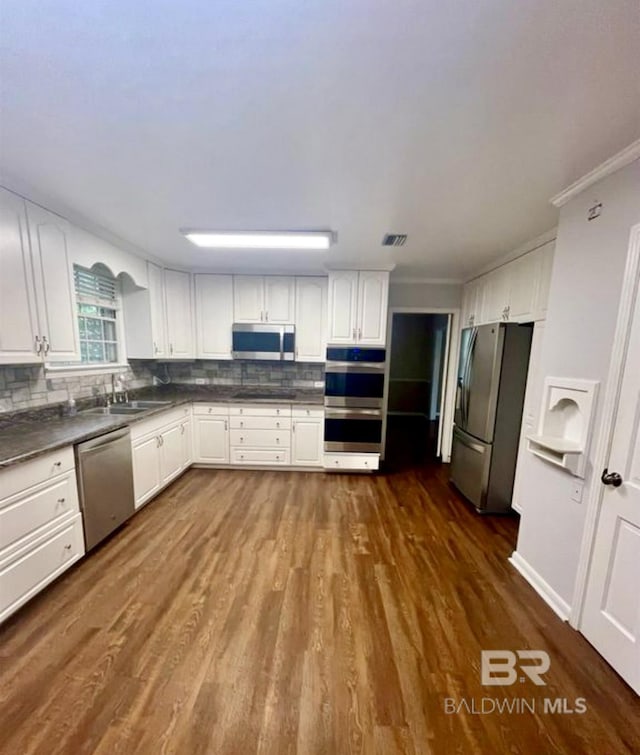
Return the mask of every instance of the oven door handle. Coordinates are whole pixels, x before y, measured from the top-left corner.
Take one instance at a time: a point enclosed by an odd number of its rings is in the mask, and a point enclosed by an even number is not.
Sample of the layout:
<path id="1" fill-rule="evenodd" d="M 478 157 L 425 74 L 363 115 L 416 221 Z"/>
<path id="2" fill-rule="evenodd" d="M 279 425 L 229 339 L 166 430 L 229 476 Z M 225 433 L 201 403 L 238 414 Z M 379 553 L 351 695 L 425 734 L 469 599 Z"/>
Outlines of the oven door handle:
<path id="1" fill-rule="evenodd" d="M 337 408 L 325 408 L 325 419 L 375 420 L 382 420 L 382 412 L 377 409 L 369 409 L 347 408 L 343 409 Z"/>
<path id="2" fill-rule="evenodd" d="M 385 363 L 351 362 L 332 362 L 330 361 L 326 363 L 326 372 L 341 373 L 339 374 L 347 373 L 376 374 L 385 372 Z"/>

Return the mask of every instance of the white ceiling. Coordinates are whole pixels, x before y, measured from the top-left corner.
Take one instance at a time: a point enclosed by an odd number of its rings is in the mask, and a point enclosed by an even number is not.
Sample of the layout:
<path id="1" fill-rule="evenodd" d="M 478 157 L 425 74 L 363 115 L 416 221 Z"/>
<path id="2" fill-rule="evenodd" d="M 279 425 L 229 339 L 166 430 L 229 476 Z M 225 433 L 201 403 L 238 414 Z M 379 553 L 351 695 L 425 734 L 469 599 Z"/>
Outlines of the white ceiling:
<path id="1" fill-rule="evenodd" d="M 557 218 L 548 198 L 640 136 L 640 5 L 637 0 L 371 0 L 85 0 L 5 0 L 1 13 L 0 88 L 2 100 L 1 163 L 5 178 L 33 186 L 57 207 L 67 207 L 142 249 L 173 264 L 224 269 L 304 269 L 325 263 L 375 265 L 396 262 L 399 275 L 455 279 L 554 226 Z M 210 252 L 196 249 L 177 233 L 183 226 L 220 229 L 334 229 L 340 240 L 329 254 Z M 404 248 L 385 250 L 379 244 L 386 231 L 408 233 L 410 239 Z"/>

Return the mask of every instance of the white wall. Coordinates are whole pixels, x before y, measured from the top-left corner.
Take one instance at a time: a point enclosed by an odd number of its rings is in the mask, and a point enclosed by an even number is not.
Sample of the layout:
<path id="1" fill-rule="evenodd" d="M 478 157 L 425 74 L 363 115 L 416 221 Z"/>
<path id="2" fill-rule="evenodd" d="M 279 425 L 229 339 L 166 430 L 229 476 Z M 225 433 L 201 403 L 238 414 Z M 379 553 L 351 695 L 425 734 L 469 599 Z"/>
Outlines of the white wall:
<path id="1" fill-rule="evenodd" d="M 640 221 L 640 160 L 595 184 L 561 209 L 542 355 L 541 375 L 594 379 L 600 381 L 600 405 L 608 370 L 631 227 Z M 518 462 L 521 477 L 520 502 L 523 510 L 517 548 L 518 555 L 571 607 L 586 509 L 588 487 L 599 483 L 600 470 L 588 465 L 582 503 L 573 502 L 570 497 L 574 477 L 525 451 Z M 603 202 L 602 215 L 593 221 L 587 221 L 587 211 L 596 201 Z M 600 419 L 598 410 L 593 437 L 597 435 Z"/>
<path id="2" fill-rule="evenodd" d="M 395 282 L 391 278 L 389 292 L 389 307 L 419 307 L 450 308 L 455 309 L 461 307 L 462 293 L 462 284 L 412 282 Z"/>

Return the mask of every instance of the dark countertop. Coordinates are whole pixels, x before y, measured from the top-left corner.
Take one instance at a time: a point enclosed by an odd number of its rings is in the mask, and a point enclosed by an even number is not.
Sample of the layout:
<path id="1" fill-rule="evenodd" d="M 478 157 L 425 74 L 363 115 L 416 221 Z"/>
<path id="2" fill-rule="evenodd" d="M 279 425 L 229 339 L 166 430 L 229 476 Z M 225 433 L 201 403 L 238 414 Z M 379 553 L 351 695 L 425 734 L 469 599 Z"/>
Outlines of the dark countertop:
<path id="1" fill-rule="evenodd" d="M 163 387 L 141 389 L 132 394 L 131 399 L 167 401 L 171 403 L 149 409 L 134 415 L 103 415 L 87 414 L 79 411 L 77 415 L 70 417 L 51 416 L 51 408 L 44 407 L 26 412 L 18 412 L 4 419 L 0 432 L 0 470 L 55 450 L 128 426 L 186 403 L 201 402 L 263 404 L 278 404 L 323 405 L 323 390 L 300 390 L 292 389 L 285 394 L 285 389 L 271 390 L 257 386 L 196 386 L 175 384 Z M 255 391 L 261 393 L 259 398 L 245 396 Z M 236 397 L 241 393 L 243 398 Z"/>

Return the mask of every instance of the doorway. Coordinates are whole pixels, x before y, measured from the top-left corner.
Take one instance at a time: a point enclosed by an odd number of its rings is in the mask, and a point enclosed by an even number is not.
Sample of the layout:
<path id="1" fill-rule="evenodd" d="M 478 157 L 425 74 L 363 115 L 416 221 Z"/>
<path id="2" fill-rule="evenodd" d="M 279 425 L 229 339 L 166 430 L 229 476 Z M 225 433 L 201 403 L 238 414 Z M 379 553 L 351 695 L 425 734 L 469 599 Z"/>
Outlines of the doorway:
<path id="1" fill-rule="evenodd" d="M 448 359 L 452 315 L 448 313 L 420 312 L 391 312 L 387 390 L 384 467 L 394 470 L 424 465 L 442 458 L 444 411 L 446 391 Z"/>

